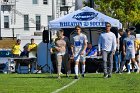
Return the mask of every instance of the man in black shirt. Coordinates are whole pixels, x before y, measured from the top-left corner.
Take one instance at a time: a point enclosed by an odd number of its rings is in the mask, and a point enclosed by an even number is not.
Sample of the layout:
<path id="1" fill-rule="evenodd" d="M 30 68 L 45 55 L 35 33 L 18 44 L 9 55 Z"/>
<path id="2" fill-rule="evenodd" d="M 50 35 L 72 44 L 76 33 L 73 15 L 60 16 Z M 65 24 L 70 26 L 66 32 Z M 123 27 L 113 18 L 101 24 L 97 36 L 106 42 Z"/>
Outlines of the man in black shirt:
<path id="1" fill-rule="evenodd" d="M 124 29 L 119 29 L 119 33 L 121 37 L 119 39 L 119 44 L 120 44 L 119 48 L 119 52 L 121 56 L 120 63 L 120 73 L 124 72 L 123 71 L 123 67 L 125 64 L 125 60 L 124 59 L 125 57 L 123 51 L 123 41 L 126 36 L 127 36 L 126 33 L 122 30 Z"/>
<path id="2" fill-rule="evenodd" d="M 119 72 L 119 58 L 118 47 L 119 49 L 118 44 L 119 44 L 118 41 L 119 43 L 118 34 L 118 28 L 116 27 L 112 27 L 111 29 L 111 33 L 112 32 L 115 34 L 116 38 L 117 46 L 115 54 L 113 58 L 115 65 L 115 69 L 116 71 L 114 72 Z"/>

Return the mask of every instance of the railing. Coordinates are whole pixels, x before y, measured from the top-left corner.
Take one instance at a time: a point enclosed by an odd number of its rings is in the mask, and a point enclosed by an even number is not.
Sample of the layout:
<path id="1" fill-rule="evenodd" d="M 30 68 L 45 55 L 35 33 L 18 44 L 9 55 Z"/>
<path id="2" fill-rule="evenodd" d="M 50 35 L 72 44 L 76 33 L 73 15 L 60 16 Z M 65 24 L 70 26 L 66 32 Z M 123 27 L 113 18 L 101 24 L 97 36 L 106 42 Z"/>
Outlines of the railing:
<path id="1" fill-rule="evenodd" d="M 1 5 L 15 5 L 16 1 L 17 0 L 2 0 L 0 1 Z"/>
<path id="2" fill-rule="evenodd" d="M 63 15 L 61 10 L 62 6 L 64 8 L 65 7 L 66 8 L 67 6 L 68 10 L 67 8 L 68 11 L 64 11 L 68 13 L 69 11 L 70 8 L 75 5 L 75 0 L 66 0 L 65 2 L 65 6 L 61 0 L 57 0 L 56 5 L 56 18 L 58 18 L 62 16 Z M 65 13 L 64 12 L 64 14 L 65 14 Z"/>

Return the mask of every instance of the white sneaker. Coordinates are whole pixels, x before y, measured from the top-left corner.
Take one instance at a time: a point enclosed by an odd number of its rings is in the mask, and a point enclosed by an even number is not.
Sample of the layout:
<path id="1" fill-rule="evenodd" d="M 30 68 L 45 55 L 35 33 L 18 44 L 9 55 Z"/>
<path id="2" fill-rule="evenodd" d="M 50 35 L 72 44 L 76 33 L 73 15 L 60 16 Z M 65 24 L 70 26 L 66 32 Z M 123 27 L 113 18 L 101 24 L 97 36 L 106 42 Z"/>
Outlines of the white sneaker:
<path id="1" fill-rule="evenodd" d="M 135 72 L 133 68 L 132 72 Z"/>
<path id="2" fill-rule="evenodd" d="M 60 72 L 60 76 L 61 75 L 64 73 Z"/>
<path id="3" fill-rule="evenodd" d="M 131 74 L 130 70 L 128 73 L 127 71 L 127 74 Z"/>
<path id="4" fill-rule="evenodd" d="M 138 68 L 136 72 L 137 73 L 139 73 L 140 71 Z"/>
<path id="5" fill-rule="evenodd" d="M 61 77 L 59 76 L 56 78 L 61 79 Z"/>

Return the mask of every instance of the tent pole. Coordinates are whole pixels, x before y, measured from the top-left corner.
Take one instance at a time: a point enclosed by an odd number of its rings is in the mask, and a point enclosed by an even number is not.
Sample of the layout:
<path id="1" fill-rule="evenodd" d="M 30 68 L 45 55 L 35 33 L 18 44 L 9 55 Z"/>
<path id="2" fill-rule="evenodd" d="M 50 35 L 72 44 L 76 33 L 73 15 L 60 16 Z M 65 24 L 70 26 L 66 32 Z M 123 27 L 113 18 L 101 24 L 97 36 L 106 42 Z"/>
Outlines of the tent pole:
<path id="1" fill-rule="evenodd" d="M 91 29 L 89 27 L 90 37 L 90 42 L 92 45 L 92 36 Z"/>

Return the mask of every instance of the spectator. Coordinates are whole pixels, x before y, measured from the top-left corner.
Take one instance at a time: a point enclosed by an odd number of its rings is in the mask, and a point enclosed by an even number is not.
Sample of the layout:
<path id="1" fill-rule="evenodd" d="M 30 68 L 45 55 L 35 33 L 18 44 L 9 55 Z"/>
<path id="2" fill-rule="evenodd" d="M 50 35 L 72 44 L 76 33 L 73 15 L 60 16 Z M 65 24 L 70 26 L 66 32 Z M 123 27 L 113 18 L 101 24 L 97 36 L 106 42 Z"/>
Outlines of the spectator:
<path id="1" fill-rule="evenodd" d="M 98 45 L 99 56 L 100 54 L 101 56 L 101 50 L 102 48 L 102 53 L 104 64 L 104 78 L 110 78 L 112 76 L 113 62 L 113 55 L 115 54 L 116 48 L 117 42 L 116 44 L 116 39 L 115 34 L 110 31 L 111 25 L 112 24 L 108 23 L 106 25 L 106 32 L 102 33 L 99 38 Z M 110 59 L 109 64 L 109 66 L 107 66 L 107 61 L 108 63 L 107 59 Z"/>
<path id="2" fill-rule="evenodd" d="M 126 34 L 123 30 L 124 29 L 119 29 L 119 33 L 121 37 L 119 39 L 119 47 L 120 61 L 120 69 L 119 73 L 122 73 L 123 72 L 123 68 L 125 64 L 125 56 L 123 52 L 123 41 L 124 39 L 127 35 Z M 126 65 L 126 67 L 127 67 L 127 66 Z"/>
<path id="3" fill-rule="evenodd" d="M 25 58 L 29 57 L 28 46 L 25 45 L 23 48 L 24 50 L 21 52 L 20 57 L 24 57 Z M 26 59 L 20 60 L 23 61 L 19 64 L 25 66 L 28 66 L 29 70 L 30 73 L 31 69 L 30 66 L 31 68 L 30 64 L 30 60 Z"/>
<path id="4" fill-rule="evenodd" d="M 94 47 L 93 47 L 91 43 L 88 43 L 88 45 L 86 49 L 86 56 L 97 56 L 97 49 Z"/>
<path id="5" fill-rule="evenodd" d="M 139 57 L 140 45 L 140 39 L 136 38 L 135 43 L 135 48 L 136 52 L 135 59 L 138 63 L 139 69 L 140 67 Z"/>
<path id="6" fill-rule="evenodd" d="M 91 69 L 93 68 L 94 69 L 98 67 L 98 63 L 93 63 L 95 61 L 94 58 L 86 58 L 86 70 L 88 72 L 92 71 Z M 93 47 L 91 43 L 88 43 L 87 48 L 86 48 L 86 56 L 97 56 L 97 49 L 94 46 Z M 93 66 L 95 66 L 93 67 Z M 96 67 L 94 68 L 94 67 Z"/>
<path id="7" fill-rule="evenodd" d="M 14 58 L 19 57 L 21 52 L 20 47 L 21 40 L 19 39 L 17 39 L 16 43 L 12 48 L 12 54 Z M 14 62 L 15 60 L 15 72 L 17 72 L 19 63 L 18 60 L 15 59 Z"/>
<path id="8" fill-rule="evenodd" d="M 64 30 L 60 29 L 62 30 L 58 30 L 60 31 L 61 39 L 63 39 L 66 43 L 66 50 L 65 54 L 63 58 L 63 62 L 65 70 L 66 76 L 69 77 L 68 73 L 69 75 L 70 73 L 69 65 L 71 65 L 67 62 L 69 62 L 68 59 L 69 55 L 68 52 L 70 48 L 70 43 L 68 37 L 64 36 Z"/>
<path id="9" fill-rule="evenodd" d="M 115 53 L 113 57 L 113 60 L 115 64 L 115 73 L 118 73 L 119 71 L 119 67 L 120 69 L 119 64 L 119 50 L 118 52 L 119 46 L 119 41 L 118 36 L 119 32 L 118 34 L 118 28 L 116 27 L 111 27 L 111 32 L 113 32 L 115 34 L 116 38 L 117 45 Z"/>
<path id="10" fill-rule="evenodd" d="M 37 44 L 34 42 L 34 38 L 31 38 L 31 43 L 28 45 L 28 49 L 27 49 L 29 54 L 29 57 L 34 57 L 30 59 L 31 64 L 32 63 L 32 67 L 31 68 L 33 68 L 33 71 L 34 69 L 37 69 L 36 64 L 37 64 L 37 59 L 35 57 L 37 57 Z M 33 67 L 34 67 L 34 68 Z"/>
<path id="11" fill-rule="evenodd" d="M 12 48 L 12 53 L 13 57 L 19 57 L 21 52 L 20 47 L 21 40 L 19 38 L 16 42 L 16 43 Z"/>
<path id="12" fill-rule="evenodd" d="M 66 42 L 62 39 L 62 35 L 60 34 L 62 34 L 60 30 L 59 32 L 58 30 L 57 35 L 58 38 L 55 39 L 55 47 L 57 58 L 57 70 L 58 78 L 62 78 L 60 77 L 61 71 L 61 69 L 63 58 L 66 52 Z"/>
<path id="13" fill-rule="evenodd" d="M 29 57 L 28 47 L 26 46 L 24 46 L 23 49 L 25 49 L 21 52 L 20 56 L 23 57 Z"/>
<path id="14" fill-rule="evenodd" d="M 37 45 L 34 41 L 34 37 L 33 39 L 32 37 L 31 42 L 28 46 L 28 50 L 29 54 L 30 52 L 34 52 L 37 53 Z"/>

